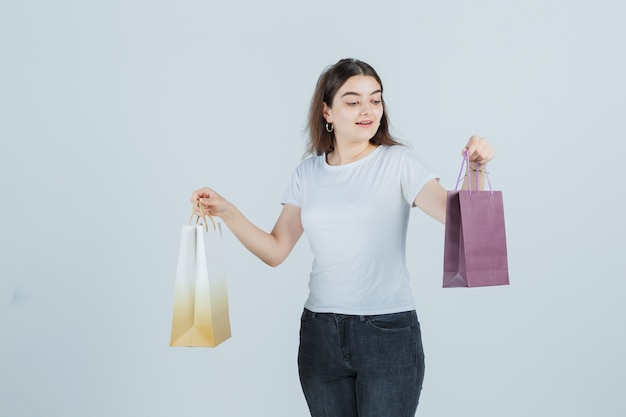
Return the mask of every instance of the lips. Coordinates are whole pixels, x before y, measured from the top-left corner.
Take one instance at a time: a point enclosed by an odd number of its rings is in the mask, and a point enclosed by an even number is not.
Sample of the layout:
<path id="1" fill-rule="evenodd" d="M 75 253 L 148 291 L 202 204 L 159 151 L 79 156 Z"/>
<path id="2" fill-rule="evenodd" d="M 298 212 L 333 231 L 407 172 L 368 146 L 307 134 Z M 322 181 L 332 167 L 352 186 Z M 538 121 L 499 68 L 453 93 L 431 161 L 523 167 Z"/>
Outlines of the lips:
<path id="1" fill-rule="evenodd" d="M 357 125 L 364 126 L 368 126 L 372 124 L 374 122 L 369 120 L 368 120 L 366 121 L 361 121 L 356 123 Z"/>

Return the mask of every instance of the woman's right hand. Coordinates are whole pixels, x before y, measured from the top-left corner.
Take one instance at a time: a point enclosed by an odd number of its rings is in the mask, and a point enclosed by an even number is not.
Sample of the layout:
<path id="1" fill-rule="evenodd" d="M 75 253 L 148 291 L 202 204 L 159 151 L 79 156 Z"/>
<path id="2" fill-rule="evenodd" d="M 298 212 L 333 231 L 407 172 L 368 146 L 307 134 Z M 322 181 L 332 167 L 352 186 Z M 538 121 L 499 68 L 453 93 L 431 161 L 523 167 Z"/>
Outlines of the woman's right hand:
<path id="1" fill-rule="evenodd" d="M 198 205 L 202 206 L 204 213 L 213 216 L 221 217 L 225 214 L 232 210 L 232 204 L 226 200 L 213 190 L 209 188 L 205 187 L 193 192 L 191 198 L 191 202 L 197 215 L 202 213 Z"/>

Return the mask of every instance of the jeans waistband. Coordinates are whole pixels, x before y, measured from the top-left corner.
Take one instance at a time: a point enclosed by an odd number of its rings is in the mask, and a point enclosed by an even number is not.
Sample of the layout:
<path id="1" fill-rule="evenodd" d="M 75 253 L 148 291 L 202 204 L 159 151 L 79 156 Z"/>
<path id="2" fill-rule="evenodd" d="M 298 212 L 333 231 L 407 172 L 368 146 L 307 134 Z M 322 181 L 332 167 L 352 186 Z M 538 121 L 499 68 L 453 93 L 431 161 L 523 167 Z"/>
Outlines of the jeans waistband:
<path id="1" fill-rule="evenodd" d="M 324 317 L 332 317 L 338 320 L 350 318 L 359 318 L 360 321 L 365 321 L 367 317 L 376 316 L 381 316 L 386 314 L 362 315 L 358 315 L 338 313 L 333 313 L 325 312 L 323 313 L 310 311 L 310 310 L 304 307 L 304 314 L 308 315 L 314 318 L 319 317 L 317 316 Z M 397 314 L 406 313 L 412 311 L 401 311 L 403 312 L 389 313 L 390 314 Z"/>

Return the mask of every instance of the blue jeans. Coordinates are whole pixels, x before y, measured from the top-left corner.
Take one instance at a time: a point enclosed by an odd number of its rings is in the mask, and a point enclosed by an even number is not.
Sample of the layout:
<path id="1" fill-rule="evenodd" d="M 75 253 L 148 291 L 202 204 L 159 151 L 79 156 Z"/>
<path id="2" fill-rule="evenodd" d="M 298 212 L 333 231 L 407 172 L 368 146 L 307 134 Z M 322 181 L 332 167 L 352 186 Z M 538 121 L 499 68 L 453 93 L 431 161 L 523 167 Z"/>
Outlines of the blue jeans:
<path id="1" fill-rule="evenodd" d="M 305 309 L 301 318 L 300 341 L 298 360 L 301 385 L 312 417 L 414 417 L 417 408 L 424 375 L 424 357 L 419 323 L 415 311 L 378 315 L 365 316 L 324 313 L 315 313 Z"/>

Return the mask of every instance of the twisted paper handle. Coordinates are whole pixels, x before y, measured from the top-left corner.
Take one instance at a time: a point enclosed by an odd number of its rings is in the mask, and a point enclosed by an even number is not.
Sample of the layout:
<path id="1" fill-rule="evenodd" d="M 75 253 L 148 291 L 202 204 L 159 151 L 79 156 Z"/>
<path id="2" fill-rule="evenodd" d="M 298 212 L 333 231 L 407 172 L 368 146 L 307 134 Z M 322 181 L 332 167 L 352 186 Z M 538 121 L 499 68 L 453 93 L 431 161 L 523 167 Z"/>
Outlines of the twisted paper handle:
<path id="1" fill-rule="evenodd" d="M 202 214 L 197 216 L 195 224 L 198 224 L 202 218 L 205 229 L 208 233 L 208 222 L 206 218 L 208 216 L 210 220 L 213 225 L 214 230 L 216 230 L 216 225 L 211 214 L 205 212 L 203 206 L 199 203 L 201 202 L 197 200 L 196 207 L 200 208 L 201 213 Z M 189 224 L 193 224 L 192 223 L 195 213 L 195 206 L 192 210 L 192 212 L 189 220 Z"/>

